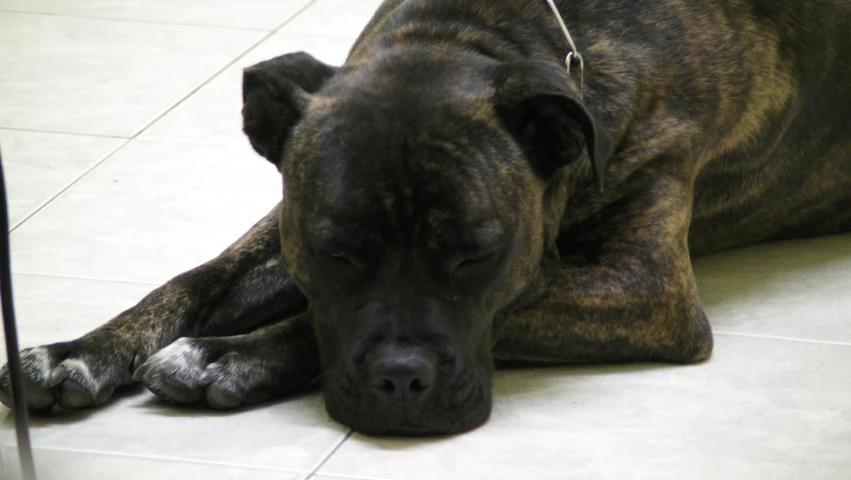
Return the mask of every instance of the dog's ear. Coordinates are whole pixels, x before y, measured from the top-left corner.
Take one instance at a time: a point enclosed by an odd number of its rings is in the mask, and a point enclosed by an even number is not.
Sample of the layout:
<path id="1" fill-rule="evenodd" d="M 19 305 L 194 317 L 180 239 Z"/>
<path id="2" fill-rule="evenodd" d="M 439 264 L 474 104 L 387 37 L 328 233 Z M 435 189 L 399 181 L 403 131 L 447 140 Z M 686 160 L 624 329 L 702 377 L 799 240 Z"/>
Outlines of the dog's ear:
<path id="1" fill-rule="evenodd" d="M 305 52 L 299 52 L 281 56 L 259 63 L 244 70 L 243 81 L 243 129 L 255 150 L 274 164 L 279 165 L 284 148 L 294 127 L 300 119 L 312 93 L 318 91 L 335 72 L 337 68 L 324 64 Z"/>
<path id="2" fill-rule="evenodd" d="M 612 139 L 585 106 L 565 69 L 547 62 L 534 60 L 502 63 L 497 69 L 496 82 L 496 108 L 506 126 L 516 137 L 541 174 L 547 178 L 561 168 L 582 158 L 583 151 L 587 150 L 598 191 L 603 191 L 605 184 L 605 168 L 613 149 Z"/>

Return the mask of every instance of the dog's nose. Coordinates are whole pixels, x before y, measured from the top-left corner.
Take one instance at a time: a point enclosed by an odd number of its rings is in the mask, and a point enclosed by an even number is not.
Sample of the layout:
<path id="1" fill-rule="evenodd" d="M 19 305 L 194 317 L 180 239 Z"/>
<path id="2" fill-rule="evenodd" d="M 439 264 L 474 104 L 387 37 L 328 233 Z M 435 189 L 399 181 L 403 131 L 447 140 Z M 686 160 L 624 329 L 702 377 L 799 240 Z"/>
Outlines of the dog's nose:
<path id="1" fill-rule="evenodd" d="M 371 385 L 379 396 L 388 401 L 408 401 L 417 400 L 424 396 L 433 386 L 436 374 L 436 367 L 435 362 L 427 352 L 415 347 L 407 347 L 391 346 L 380 349 L 369 364 L 369 372 Z"/>

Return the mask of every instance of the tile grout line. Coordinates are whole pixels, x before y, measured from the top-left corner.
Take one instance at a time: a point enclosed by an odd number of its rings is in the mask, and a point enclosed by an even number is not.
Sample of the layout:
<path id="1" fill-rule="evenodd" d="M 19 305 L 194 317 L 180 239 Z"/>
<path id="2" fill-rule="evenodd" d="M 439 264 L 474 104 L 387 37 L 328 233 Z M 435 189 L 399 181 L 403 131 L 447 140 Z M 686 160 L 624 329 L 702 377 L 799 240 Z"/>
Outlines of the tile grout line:
<path id="1" fill-rule="evenodd" d="M 292 21 L 314 4 L 318 0 L 312 0 L 279 25 L 272 30 L 267 32 L 264 36 L 230 61 L 217 71 L 213 75 L 196 87 L 157 117 L 144 126 L 129 139 L 133 140 L 137 138 L 170 113 L 204 87 L 206 86 L 239 61 L 278 32 L 282 28 Z"/>
<path id="2" fill-rule="evenodd" d="M 125 18 L 94 16 L 90 16 L 78 14 L 26 11 L 0 9 L 0 13 L 42 16 L 94 20 L 112 21 L 151 24 L 171 26 L 181 26 L 199 28 L 226 29 L 234 30 L 262 32 L 267 32 L 271 30 L 263 28 L 243 27 L 239 27 L 216 25 L 205 25 L 188 23 Z"/>
<path id="3" fill-rule="evenodd" d="M 845 342 L 840 342 L 824 340 L 819 340 L 803 338 L 796 338 L 780 336 L 744 333 L 733 332 L 720 330 L 713 333 L 719 335 L 738 336 L 752 338 L 760 338 L 765 339 L 785 341 L 816 344 L 851 347 L 851 343 Z"/>
<path id="4" fill-rule="evenodd" d="M 353 476 L 334 474 L 329 474 L 325 473 L 327 474 L 322 474 L 323 477 L 334 479 L 345 480 L 387 480 L 380 477 L 360 476 Z M 314 480 L 319 477 L 313 475 L 306 480 Z"/>
<path id="5" fill-rule="evenodd" d="M 236 463 L 213 461 L 215 460 L 204 460 L 156 455 L 149 455 L 136 453 L 122 452 L 113 452 L 104 450 L 57 447 L 41 447 L 35 446 L 35 450 L 41 450 L 59 452 L 79 453 L 102 456 L 130 458 L 146 460 L 203 465 L 219 466 L 252 470 L 301 474 L 305 471 L 284 469 L 276 467 L 271 467 Z M 16 447 L 17 443 L 14 441 L 8 442 L 3 446 Z"/>
<path id="6" fill-rule="evenodd" d="M 120 145 L 74 179 L 59 191 L 41 204 L 12 227 L 9 231 L 10 235 L 45 208 L 51 203 L 87 176 L 93 171 L 113 157 L 117 153 L 123 149 L 129 143 L 131 139 L 126 139 Z"/>
<path id="7" fill-rule="evenodd" d="M 275 28 L 230 61 L 211 76 L 146 125 L 129 138 L 121 137 L 126 140 L 118 147 L 80 175 L 20 221 L 9 230 L 10 234 L 23 225 L 55 200 L 90 174 L 94 170 L 108 161 L 117 153 L 159 121 L 174 110 L 202 88 L 206 86 L 233 65 L 272 36 L 314 4 L 318 0 L 311 0 L 309 2 Z"/>
<path id="8" fill-rule="evenodd" d="M 305 480 L 311 480 L 315 478 L 318 472 L 330 459 L 343 445 L 353 434 L 355 430 L 349 430 L 345 437 L 333 448 L 325 458 L 321 460 L 317 466 L 305 477 Z"/>
<path id="9" fill-rule="evenodd" d="M 157 283 L 149 281 L 133 280 L 117 278 L 104 278 L 85 276 L 70 275 L 62 274 L 17 271 L 12 274 L 15 275 L 21 275 L 34 277 L 43 277 L 76 280 L 82 280 L 98 282 L 112 283 L 133 284 L 157 287 L 163 285 L 162 281 Z"/>
<path id="10" fill-rule="evenodd" d="M 131 137 L 115 135 L 98 134 L 74 132 L 49 130 L 17 127 L 0 125 L 0 130 L 4 130 L 24 132 L 49 134 L 73 136 L 89 137 L 105 139 L 126 140 L 130 140 Z"/>

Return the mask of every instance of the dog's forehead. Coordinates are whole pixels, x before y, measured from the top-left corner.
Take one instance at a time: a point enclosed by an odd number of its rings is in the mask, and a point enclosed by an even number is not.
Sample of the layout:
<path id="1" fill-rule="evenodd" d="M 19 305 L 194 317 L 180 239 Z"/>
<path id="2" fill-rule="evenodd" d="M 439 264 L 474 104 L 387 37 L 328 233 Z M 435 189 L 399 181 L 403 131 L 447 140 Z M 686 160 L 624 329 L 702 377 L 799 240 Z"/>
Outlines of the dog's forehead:
<path id="1" fill-rule="evenodd" d="M 435 102 L 424 108 L 418 108 L 404 99 L 371 102 L 361 98 L 330 99 L 321 97 L 314 100 L 322 110 L 310 111 L 295 135 L 294 144 L 300 146 L 284 165 L 303 171 L 305 181 L 327 185 L 329 191 L 357 188 L 361 198 L 367 189 L 382 188 L 410 196 L 413 188 L 421 190 L 417 194 L 431 194 L 444 197 L 452 195 L 451 190 L 480 190 L 486 186 L 482 183 L 485 176 L 498 176 L 516 165 L 510 155 L 512 149 L 492 115 L 477 116 L 482 113 L 467 103 Z"/>
<path id="2" fill-rule="evenodd" d="M 340 110 L 366 106 L 355 111 L 379 110 L 400 117 L 426 119 L 441 111 L 450 111 L 483 119 L 493 119 L 492 97 L 496 91 L 490 68 L 479 65 L 477 57 L 470 57 L 469 53 L 422 47 L 409 47 L 398 49 L 390 49 L 366 61 L 353 60 L 343 66 L 328 82 L 317 97 L 311 108 L 327 109 L 335 106 Z"/>
<path id="3" fill-rule="evenodd" d="M 311 149 L 292 156 L 289 162 L 301 164 L 296 177 L 287 176 L 288 196 L 297 202 L 300 209 L 309 210 L 303 218 L 311 222 L 324 218 L 331 219 L 345 232 L 386 232 L 388 236 L 416 230 L 435 248 L 449 244 L 460 232 L 475 231 L 482 225 L 491 225 L 482 232 L 494 231 L 493 221 L 510 223 L 515 214 L 518 191 L 525 181 L 515 179 L 528 173 L 528 167 L 523 169 L 505 157 L 497 139 L 487 138 L 487 132 L 461 134 L 454 137 L 428 131 L 412 135 L 410 130 L 393 124 L 377 122 L 349 125 L 326 119 L 320 132 L 315 130 Z M 487 241 L 484 233 L 465 243 L 474 244 L 480 237 Z"/>
<path id="4" fill-rule="evenodd" d="M 381 91 L 393 90 L 400 91 L 408 86 L 418 90 L 434 88 L 445 94 L 462 93 L 486 96 L 493 92 L 493 79 L 490 74 L 491 69 L 483 65 L 482 57 L 468 50 L 445 48 L 422 45 L 406 45 L 388 49 L 375 56 L 363 61 L 355 60 L 345 63 L 333 84 L 358 85 L 361 89 L 370 90 L 374 87 Z"/>
<path id="5" fill-rule="evenodd" d="M 314 95 L 292 141 L 295 147 L 284 161 L 289 188 L 320 216 L 328 213 L 337 218 L 380 218 L 392 224 L 395 230 L 423 222 L 432 226 L 478 225 L 496 217 L 511 215 L 513 198 L 528 179 L 529 167 L 499 120 L 492 103 L 490 81 L 464 67 L 450 73 L 448 63 L 432 70 L 435 61 L 425 64 L 410 56 L 392 58 L 379 65 L 348 67 L 329 87 Z"/>
<path id="6" fill-rule="evenodd" d="M 498 212 L 505 197 L 495 190 L 501 190 L 495 178 L 500 175 L 496 166 L 487 162 L 463 142 L 428 138 L 412 141 L 401 138 L 384 138 L 380 136 L 367 136 L 360 142 L 329 144 L 327 149 L 316 159 L 307 183 L 311 188 L 307 196 L 317 212 L 339 218 L 384 219 L 396 228 L 422 220 L 432 226 L 452 224 L 479 224 Z"/>
<path id="7" fill-rule="evenodd" d="M 378 78 L 373 82 L 365 82 L 322 92 L 311 99 L 305 114 L 306 118 L 321 119 L 325 123 L 343 124 L 347 130 L 355 129 L 366 134 L 366 129 L 385 138 L 394 130 L 406 129 L 405 135 L 439 134 L 453 135 L 453 128 L 472 123 L 479 123 L 493 127 L 498 124 L 491 98 L 465 86 L 460 81 L 444 87 L 445 81 L 419 83 L 403 81 L 393 82 L 385 78 Z"/>

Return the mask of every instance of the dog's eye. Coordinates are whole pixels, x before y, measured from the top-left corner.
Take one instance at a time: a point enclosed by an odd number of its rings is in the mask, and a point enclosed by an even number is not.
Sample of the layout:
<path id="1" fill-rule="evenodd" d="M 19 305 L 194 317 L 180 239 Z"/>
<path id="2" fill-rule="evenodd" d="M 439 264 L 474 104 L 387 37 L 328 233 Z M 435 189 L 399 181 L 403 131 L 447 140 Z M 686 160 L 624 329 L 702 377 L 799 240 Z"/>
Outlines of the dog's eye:
<path id="1" fill-rule="evenodd" d="M 328 251 L 320 251 L 319 253 L 326 262 L 333 265 L 348 267 L 360 267 L 362 263 L 349 253 L 333 250 Z"/>
<path id="2" fill-rule="evenodd" d="M 478 273 L 483 271 L 492 264 L 497 257 L 499 252 L 497 249 L 493 251 L 478 253 L 457 259 L 454 264 L 449 270 L 453 273 Z"/>

